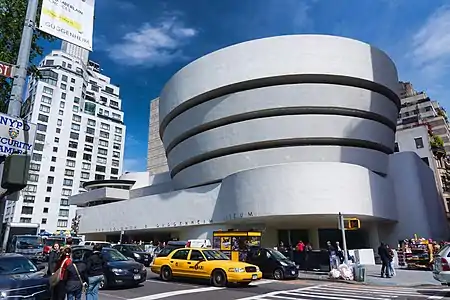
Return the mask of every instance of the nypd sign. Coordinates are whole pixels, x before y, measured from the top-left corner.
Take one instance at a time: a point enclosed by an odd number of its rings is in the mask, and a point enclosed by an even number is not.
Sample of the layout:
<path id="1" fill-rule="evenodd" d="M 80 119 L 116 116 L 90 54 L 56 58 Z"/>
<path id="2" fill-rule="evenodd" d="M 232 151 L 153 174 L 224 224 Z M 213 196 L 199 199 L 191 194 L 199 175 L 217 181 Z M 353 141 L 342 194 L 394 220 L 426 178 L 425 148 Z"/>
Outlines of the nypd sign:
<path id="1" fill-rule="evenodd" d="M 23 154 L 25 153 L 31 155 L 33 148 L 36 131 L 36 125 L 32 124 L 20 119 L 14 118 L 5 114 L 0 113 L 0 156 L 9 155 L 15 153 Z"/>

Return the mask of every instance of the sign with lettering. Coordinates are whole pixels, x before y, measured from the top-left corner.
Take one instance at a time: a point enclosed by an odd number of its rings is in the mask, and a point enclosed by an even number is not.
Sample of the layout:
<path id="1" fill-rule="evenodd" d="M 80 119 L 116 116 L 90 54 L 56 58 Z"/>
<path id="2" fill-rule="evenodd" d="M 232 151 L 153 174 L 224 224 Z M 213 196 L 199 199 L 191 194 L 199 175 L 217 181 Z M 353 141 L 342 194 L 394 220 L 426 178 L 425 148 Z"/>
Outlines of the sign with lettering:
<path id="1" fill-rule="evenodd" d="M 0 76 L 11 78 L 14 76 L 14 71 L 13 73 L 14 66 L 0 61 Z"/>
<path id="2" fill-rule="evenodd" d="M 25 154 L 32 154 L 33 147 L 35 138 L 36 129 L 36 125 L 17 118 L 14 118 L 8 115 L 0 113 L 0 156 L 9 155 L 13 153 Z"/>
<path id="3" fill-rule="evenodd" d="M 70 43 L 81 47 L 90 51 L 92 50 L 94 11 L 95 0 L 79 0 L 75 1 L 63 0 L 43 0 L 40 18 L 39 27 L 40 30 Z"/>

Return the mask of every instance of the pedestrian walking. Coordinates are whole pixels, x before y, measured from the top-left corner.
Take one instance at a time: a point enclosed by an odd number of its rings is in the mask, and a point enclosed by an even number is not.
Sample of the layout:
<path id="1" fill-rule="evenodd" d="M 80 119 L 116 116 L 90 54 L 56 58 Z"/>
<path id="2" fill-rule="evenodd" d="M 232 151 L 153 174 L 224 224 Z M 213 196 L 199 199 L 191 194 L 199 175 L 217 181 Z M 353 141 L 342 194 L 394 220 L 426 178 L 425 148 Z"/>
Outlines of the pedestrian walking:
<path id="1" fill-rule="evenodd" d="M 56 271 L 56 267 L 59 260 L 60 252 L 60 245 L 57 243 L 56 243 L 53 245 L 48 257 L 48 262 L 47 275 L 50 276 Z"/>
<path id="2" fill-rule="evenodd" d="M 330 241 L 327 241 L 327 247 L 330 263 L 330 268 L 333 269 L 337 269 L 337 268 L 339 265 L 339 259 L 338 254 L 336 248 L 332 245 Z"/>
<path id="3" fill-rule="evenodd" d="M 390 278 L 389 269 L 389 252 L 386 246 L 383 242 L 381 242 L 379 247 L 378 248 L 378 254 L 382 263 L 381 272 L 381 277 L 384 278 L 382 277 L 386 276 L 386 278 Z"/>
<path id="4" fill-rule="evenodd" d="M 66 270 L 65 279 L 65 287 L 67 298 L 67 300 L 81 300 L 83 292 L 87 286 L 86 265 L 80 262 L 76 263 L 72 261 L 68 266 Z M 77 259 L 74 256 L 73 259 Z"/>
<path id="5" fill-rule="evenodd" d="M 101 252 L 102 248 L 100 245 L 96 244 L 93 248 L 93 254 L 87 259 L 86 270 L 86 274 L 88 278 L 88 285 L 86 293 L 86 300 L 98 300 L 99 298 L 98 294 L 101 283 L 104 281 L 104 271 L 105 261 L 103 257 Z"/>
<path id="6" fill-rule="evenodd" d="M 50 280 L 53 284 L 52 287 L 52 291 L 51 300 L 64 300 L 66 297 L 66 291 L 65 287 L 66 281 L 66 272 L 68 265 L 72 262 L 70 257 L 71 253 L 71 248 L 64 248 L 60 253 L 58 261 L 56 265 L 56 271 L 51 275 Z"/>
<path id="7" fill-rule="evenodd" d="M 389 275 L 391 276 L 395 276 L 396 274 L 394 266 L 394 252 L 390 246 L 386 244 L 386 247 L 388 251 L 389 257 Z"/>

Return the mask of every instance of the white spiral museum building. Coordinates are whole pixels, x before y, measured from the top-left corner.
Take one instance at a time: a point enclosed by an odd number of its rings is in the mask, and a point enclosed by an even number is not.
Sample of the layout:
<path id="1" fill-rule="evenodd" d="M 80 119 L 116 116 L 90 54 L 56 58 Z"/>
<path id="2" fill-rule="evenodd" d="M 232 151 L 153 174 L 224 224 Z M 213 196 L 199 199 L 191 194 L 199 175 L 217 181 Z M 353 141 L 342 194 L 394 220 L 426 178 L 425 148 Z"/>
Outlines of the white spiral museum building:
<path id="1" fill-rule="evenodd" d="M 159 100 L 160 135 L 165 147 L 170 173 L 150 176 L 146 173 L 124 175 L 121 180 L 135 181 L 127 196 L 80 209 L 82 217 L 80 231 L 95 238 L 114 239 L 121 230 L 136 240 L 165 234 L 182 239 L 208 237 L 217 229 L 259 229 L 264 231 L 263 244 L 274 245 L 280 241 L 296 243 L 299 239 L 308 240 L 318 247 L 329 239 L 340 238 L 336 234 L 338 213 L 361 219 L 362 228 L 348 239 L 358 247 L 376 247 L 381 239 L 393 242 L 417 234 L 434 238 L 447 238 L 447 227 L 442 203 L 436 190 L 432 171 L 412 152 L 393 154 L 396 122 L 400 106 L 397 70 L 391 59 L 383 52 L 365 43 L 342 37 L 318 35 L 287 35 L 250 41 L 228 47 L 199 58 L 176 73 L 164 87 Z M 111 185 L 104 181 L 104 195 L 97 191 L 73 196 L 71 202 L 80 206 L 100 200 L 108 200 L 107 193 L 113 194 Z"/>

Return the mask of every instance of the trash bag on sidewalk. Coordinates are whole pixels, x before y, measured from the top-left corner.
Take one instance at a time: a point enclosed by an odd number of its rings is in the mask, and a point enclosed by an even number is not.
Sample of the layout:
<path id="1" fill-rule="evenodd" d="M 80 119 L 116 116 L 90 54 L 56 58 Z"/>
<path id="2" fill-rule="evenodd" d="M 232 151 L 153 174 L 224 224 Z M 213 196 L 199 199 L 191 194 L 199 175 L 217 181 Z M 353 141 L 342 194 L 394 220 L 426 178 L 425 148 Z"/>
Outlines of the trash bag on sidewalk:
<path id="1" fill-rule="evenodd" d="M 333 279 L 339 279 L 340 277 L 340 271 L 336 269 L 332 269 L 329 273 L 329 277 Z"/>
<path id="2" fill-rule="evenodd" d="M 345 264 L 341 264 L 338 268 L 340 274 L 340 278 L 344 279 L 345 280 L 354 280 L 353 267 Z"/>

